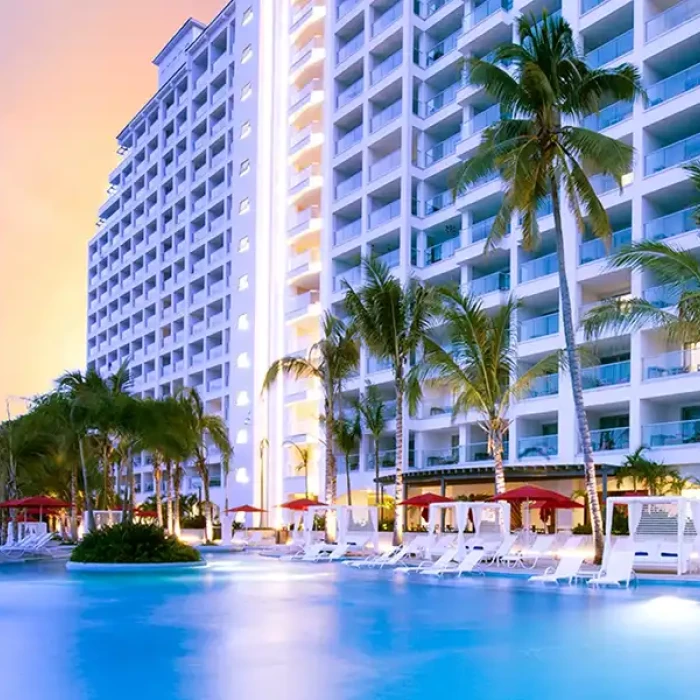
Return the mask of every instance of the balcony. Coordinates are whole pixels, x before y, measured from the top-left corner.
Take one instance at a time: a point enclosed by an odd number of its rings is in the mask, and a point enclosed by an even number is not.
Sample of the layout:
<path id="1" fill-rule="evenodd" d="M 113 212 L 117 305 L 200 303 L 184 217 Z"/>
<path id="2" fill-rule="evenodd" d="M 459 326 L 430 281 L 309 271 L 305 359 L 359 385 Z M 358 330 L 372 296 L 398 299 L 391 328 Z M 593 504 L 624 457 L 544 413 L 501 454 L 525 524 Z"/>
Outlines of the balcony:
<path id="1" fill-rule="evenodd" d="M 700 134 L 695 134 L 691 136 L 654 151 L 645 157 L 645 175 L 648 176 L 672 167 L 679 166 L 700 156 Z"/>
<path id="2" fill-rule="evenodd" d="M 390 360 L 384 359 L 380 359 L 370 355 L 367 360 L 367 372 L 371 374 L 375 373 L 388 371 L 392 369 L 392 364 Z"/>
<path id="3" fill-rule="evenodd" d="M 613 233 L 610 242 L 607 246 L 605 241 L 598 238 L 582 242 L 579 247 L 579 260 L 581 265 L 605 258 L 610 254 L 616 252 L 622 247 L 631 243 L 632 237 L 632 231 L 630 227 Z"/>
<path id="4" fill-rule="evenodd" d="M 290 156 L 296 155 L 307 147 L 313 147 L 319 145 L 323 142 L 323 125 L 319 122 L 313 122 L 303 129 L 293 134 L 290 144 L 289 151 Z"/>
<path id="5" fill-rule="evenodd" d="M 312 61 L 317 61 L 322 60 L 325 54 L 324 36 L 315 36 L 296 52 L 292 58 L 290 69 L 292 75 L 297 74 Z"/>
<path id="6" fill-rule="evenodd" d="M 333 279 L 333 292 L 342 292 L 345 288 L 345 283 L 351 286 L 355 286 L 361 284 L 362 276 L 361 266 L 356 266 L 334 276 Z"/>
<path id="7" fill-rule="evenodd" d="M 400 19 L 402 15 L 402 9 L 403 1 L 399 0 L 375 20 L 372 25 L 372 37 L 376 37 L 382 32 Z"/>
<path id="8" fill-rule="evenodd" d="M 452 190 L 445 190 L 427 200 L 424 205 L 424 216 L 429 216 L 442 210 L 454 203 L 454 195 Z"/>
<path id="9" fill-rule="evenodd" d="M 683 290 L 676 285 L 672 284 L 663 284 L 648 288 L 643 291 L 643 298 L 648 302 L 658 308 L 670 308 L 676 306 L 680 299 Z"/>
<path id="10" fill-rule="evenodd" d="M 629 53 L 631 53 L 634 47 L 634 34 L 633 30 L 629 30 L 593 50 L 589 51 L 585 56 L 586 60 L 590 67 L 595 68 L 599 68 Z"/>
<path id="11" fill-rule="evenodd" d="M 629 427 L 620 427 L 621 428 L 591 430 L 590 433 L 593 452 L 607 451 L 624 450 L 629 449 Z"/>
<path id="12" fill-rule="evenodd" d="M 373 229 L 387 222 L 400 216 L 401 210 L 401 200 L 397 199 L 373 211 L 369 215 L 369 228 Z"/>
<path id="13" fill-rule="evenodd" d="M 520 283 L 524 283 L 546 276 L 556 273 L 558 269 L 558 256 L 556 252 L 529 261 L 520 265 Z"/>
<path id="14" fill-rule="evenodd" d="M 402 63 L 403 51 L 400 49 L 385 59 L 372 69 L 370 76 L 370 84 L 374 85 L 378 83 L 399 67 Z"/>
<path id="15" fill-rule="evenodd" d="M 461 88 L 461 82 L 457 81 L 449 86 L 441 92 L 435 95 L 422 104 L 418 103 L 418 115 L 424 119 L 430 117 L 451 104 L 455 103 L 459 89 Z"/>
<path id="16" fill-rule="evenodd" d="M 556 373 L 538 377 L 532 382 L 525 396 L 526 399 L 542 398 L 541 397 L 557 395 L 559 391 L 559 377 L 558 373 Z"/>
<path id="17" fill-rule="evenodd" d="M 440 9 L 447 4 L 450 0 L 414 0 L 414 11 L 421 19 L 427 19 Z"/>
<path id="18" fill-rule="evenodd" d="M 464 23 L 466 29 L 470 29 L 474 27 L 499 11 L 510 11 L 512 8 L 512 0 L 488 0 L 478 5 L 474 6 L 473 11 L 469 14 L 465 15 Z"/>
<path id="19" fill-rule="evenodd" d="M 643 443 L 650 448 L 683 445 L 694 445 L 700 442 L 700 420 L 687 420 L 685 421 L 679 421 L 659 423 L 647 425 L 642 427 L 642 439 Z"/>
<path id="20" fill-rule="evenodd" d="M 321 179 L 322 170 L 320 164 L 313 164 L 300 171 L 294 172 L 290 178 L 289 197 L 297 197 L 301 195 L 308 189 L 317 188 L 321 186 L 322 177 Z"/>
<path id="21" fill-rule="evenodd" d="M 425 58 L 420 62 L 423 68 L 428 68 L 438 61 L 446 55 L 457 49 L 458 40 L 462 33 L 461 27 L 460 28 L 438 43 L 425 53 Z"/>
<path id="22" fill-rule="evenodd" d="M 554 313 L 523 320 L 520 324 L 520 332 L 519 339 L 521 342 L 554 335 L 558 333 L 559 328 L 558 319 L 558 313 Z"/>
<path id="23" fill-rule="evenodd" d="M 518 440 L 518 459 L 543 457 L 546 458 L 554 456 L 558 453 L 558 435 L 544 435 L 540 436 L 523 437 Z"/>
<path id="24" fill-rule="evenodd" d="M 320 271 L 320 250 L 314 249 L 294 256 L 289 259 L 288 266 L 288 278 L 296 278 L 306 274 Z"/>
<path id="25" fill-rule="evenodd" d="M 481 296 L 498 291 L 508 291 L 510 288 L 510 273 L 505 271 L 499 271 L 484 276 L 473 279 L 466 286 L 467 291 L 472 295 L 477 296 Z"/>
<path id="26" fill-rule="evenodd" d="M 454 257 L 456 250 L 460 247 L 461 239 L 457 236 L 427 248 L 424 253 L 423 262 L 423 267 L 427 267 Z"/>
<path id="27" fill-rule="evenodd" d="M 376 180 L 399 168 L 401 163 L 401 151 L 399 149 L 383 157 L 371 165 L 369 171 L 369 177 L 370 181 Z"/>
<path id="28" fill-rule="evenodd" d="M 362 228 L 361 219 L 358 219 L 341 227 L 334 232 L 334 245 L 337 246 L 341 245 L 360 236 Z"/>
<path id="29" fill-rule="evenodd" d="M 374 115 L 371 119 L 370 124 L 370 132 L 373 133 L 377 131 L 396 119 L 400 117 L 402 110 L 402 100 L 399 99 Z"/>
<path id="30" fill-rule="evenodd" d="M 376 257 L 377 261 L 387 266 L 387 268 L 392 269 L 398 267 L 400 264 L 400 249 L 396 249 L 383 254 Z"/>
<path id="31" fill-rule="evenodd" d="M 467 138 L 480 132 L 499 121 L 501 118 L 501 110 L 500 105 L 494 105 L 477 114 L 469 121 L 464 126 L 464 137 Z"/>
<path id="32" fill-rule="evenodd" d="M 344 62 L 361 50 L 364 44 L 364 32 L 360 32 L 341 47 L 338 50 L 336 54 L 336 65 L 339 66 Z"/>
<path id="33" fill-rule="evenodd" d="M 653 107 L 696 88 L 700 83 L 700 62 L 690 67 L 652 85 L 647 90 L 647 108 Z"/>
<path id="34" fill-rule="evenodd" d="M 581 375 L 582 384 L 584 390 L 607 387 L 630 383 L 630 361 L 615 362 L 617 363 L 602 364 L 591 367 L 582 368 Z"/>
<path id="35" fill-rule="evenodd" d="M 285 316 L 287 321 L 297 319 L 313 313 L 317 313 L 320 310 L 319 303 L 320 296 L 318 291 L 310 291 L 303 294 L 292 297 L 288 300 Z"/>
<path id="36" fill-rule="evenodd" d="M 656 379 L 680 376 L 693 373 L 700 373 L 700 356 L 696 351 L 690 350 L 678 350 L 661 354 L 654 357 L 643 359 L 643 381 Z"/>
<path id="37" fill-rule="evenodd" d="M 475 243 L 487 239 L 491 231 L 496 218 L 495 216 L 491 217 L 472 224 L 468 229 L 468 243 Z"/>
<path id="38" fill-rule="evenodd" d="M 648 222 L 644 225 L 644 238 L 657 241 L 694 231 L 698 228 L 696 220 L 696 215 L 697 207 L 693 206 L 652 220 Z"/>
<path id="39" fill-rule="evenodd" d="M 309 82 L 306 86 L 291 97 L 290 102 L 289 114 L 293 117 L 298 115 L 299 112 L 306 107 L 321 102 L 323 98 L 323 83 L 321 79 L 316 79 Z"/>
<path id="40" fill-rule="evenodd" d="M 360 124 L 340 137 L 338 139 L 335 143 L 335 154 L 340 155 L 351 148 L 362 140 L 363 134 L 363 125 Z"/>
<path id="41" fill-rule="evenodd" d="M 291 239 L 312 230 L 317 223 L 320 227 L 320 209 L 316 206 L 312 206 L 300 211 L 297 216 L 293 217 L 289 222 L 288 235 Z"/>
<path id="42" fill-rule="evenodd" d="M 604 108 L 597 114 L 588 115 L 582 122 L 582 126 L 593 131 L 602 131 L 624 121 L 632 116 L 634 104 L 630 102 L 619 101 Z"/>
<path id="43" fill-rule="evenodd" d="M 661 13 L 646 22 L 645 29 L 645 40 L 648 42 L 684 23 L 700 15 L 700 5 L 694 0 L 683 0 Z"/>
<path id="44" fill-rule="evenodd" d="M 477 463 L 493 461 L 493 458 L 489 451 L 488 443 L 484 442 L 475 442 L 460 447 L 464 450 L 464 461 L 467 463 Z M 507 460 L 509 456 L 509 444 L 506 440 L 503 444 L 503 458 Z"/>
<path id="45" fill-rule="evenodd" d="M 427 168 L 455 153 L 457 145 L 461 139 L 461 135 L 458 133 L 451 136 L 427 150 L 424 155 L 422 167 Z"/>
<path id="46" fill-rule="evenodd" d="M 308 20 L 310 20 L 314 13 L 314 9 L 319 8 L 319 18 L 324 12 L 325 8 L 321 5 L 317 5 L 316 0 L 307 0 L 301 7 L 292 12 L 290 20 L 290 34 L 294 34 L 303 27 Z"/>
<path id="47" fill-rule="evenodd" d="M 362 172 L 359 171 L 336 185 L 335 194 L 336 200 L 339 200 L 362 188 Z"/>
<path id="48" fill-rule="evenodd" d="M 337 95 L 336 104 L 337 108 L 339 109 L 347 104 L 363 93 L 364 86 L 363 85 L 364 82 L 362 77 L 350 85 Z"/>
<path id="49" fill-rule="evenodd" d="M 336 19 L 339 20 L 343 18 L 346 15 L 355 7 L 359 4 L 361 0 L 342 0 L 338 3 L 336 13 Z"/>

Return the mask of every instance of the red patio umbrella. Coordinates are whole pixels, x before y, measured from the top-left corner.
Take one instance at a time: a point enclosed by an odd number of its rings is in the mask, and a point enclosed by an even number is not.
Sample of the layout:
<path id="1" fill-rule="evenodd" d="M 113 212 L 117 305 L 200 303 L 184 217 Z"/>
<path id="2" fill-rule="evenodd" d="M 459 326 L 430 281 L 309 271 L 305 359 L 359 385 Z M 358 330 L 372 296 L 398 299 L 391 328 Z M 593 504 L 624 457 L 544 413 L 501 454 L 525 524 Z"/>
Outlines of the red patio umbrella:
<path id="1" fill-rule="evenodd" d="M 454 500 L 431 492 L 426 492 L 412 497 L 398 503 L 396 504 L 398 505 L 422 507 L 428 507 L 434 503 L 444 503 Z"/>
<path id="2" fill-rule="evenodd" d="M 238 512 L 247 513 L 261 513 L 268 512 L 264 509 L 258 508 L 254 506 L 246 504 L 246 505 L 239 506 L 231 508 L 224 511 L 227 513 L 240 513 Z"/>
<path id="3" fill-rule="evenodd" d="M 293 510 L 305 510 L 311 507 L 320 506 L 324 506 L 328 505 L 315 499 L 303 498 L 292 500 L 282 504 L 277 507 Z"/>
<path id="4" fill-rule="evenodd" d="M 19 507 L 20 503 L 22 499 L 9 499 L 0 503 L 0 508 L 6 509 Z"/>
<path id="5" fill-rule="evenodd" d="M 144 510 L 140 509 L 136 509 L 134 512 L 135 516 L 145 518 L 157 518 L 157 511 Z"/>

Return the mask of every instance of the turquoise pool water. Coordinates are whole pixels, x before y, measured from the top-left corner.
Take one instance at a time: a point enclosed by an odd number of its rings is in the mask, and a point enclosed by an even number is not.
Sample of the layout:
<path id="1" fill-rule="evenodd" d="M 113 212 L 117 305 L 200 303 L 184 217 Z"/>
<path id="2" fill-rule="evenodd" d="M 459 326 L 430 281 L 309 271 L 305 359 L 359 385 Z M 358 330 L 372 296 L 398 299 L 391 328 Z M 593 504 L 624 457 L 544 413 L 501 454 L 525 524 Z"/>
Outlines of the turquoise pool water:
<path id="1" fill-rule="evenodd" d="M 309 700 L 430 699 L 440 697 L 511 700 L 662 698 L 695 698 L 700 687 L 700 589 L 642 585 L 637 590 L 596 592 L 580 588 L 543 589 L 512 580 L 476 578 L 442 582 L 387 572 L 359 571 L 335 564 L 316 565 L 231 557 L 214 559 L 209 570 L 178 575 L 138 576 L 91 576 L 65 573 L 61 564 L 0 565 L 0 697 L 4 700 L 129 700 L 215 700 L 262 699 Z"/>

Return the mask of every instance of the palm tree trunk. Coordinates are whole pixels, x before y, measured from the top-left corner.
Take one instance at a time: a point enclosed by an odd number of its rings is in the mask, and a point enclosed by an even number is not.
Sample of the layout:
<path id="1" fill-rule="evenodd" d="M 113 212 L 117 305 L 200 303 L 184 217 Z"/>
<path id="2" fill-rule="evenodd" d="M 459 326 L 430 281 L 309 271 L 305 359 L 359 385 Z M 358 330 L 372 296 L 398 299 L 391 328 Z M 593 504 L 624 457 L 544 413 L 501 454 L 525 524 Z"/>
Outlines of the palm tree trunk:
<path id="1" fill-rule="evenodd" d="M 169 533 L 173 534 L 173 513 L 172 490 L 173 485 L 172 464 L 170 460 L 166 461 L 165 480 L 166 492 L 167 514 L 167 529 Z"/>
<path id="2" fill-rule="evenodd" d="M 375 483 L 375 505 L 378 509 L 378 520 L 381 521 L 383 514 L 383 503 L 380 507 L 380 495 L 379 474 L 379 445 L 377 436 L 373 436 L 374 450 Z"/>
<path id="3" fill-rule="evenodd" d="M 84 446 L 83 439 L 81 436 L 78 441 L 82 475 L 83 479 L 85 508 L 85 519 L 84 528 L 85 532 L 91 532 L 94 528 L 94 517 L 91 497 L 89 491 L 88 477 L 84 451 Z"/>
<path id="4" fill-rule="evenodd" d="M 597 489 L 597 483 L 590 432 L 584 405 L 579 355 L 577 350 L 573 322 L 571 301 L 565 264 L 564 243 L 558 185 L 556 178 L 552 176 L 550 182 L 557 245 L 561 307 L 567 357 L 578 429 L 583 455 L 586 491 L 592 526 L 596 564 L 602 561 L 604 545 L 602 515 Z"/>
<path id="5" fill-rule="evenodd" d="M 404 398 L 403 379 L 402 372 L 397 372 L 396 381 L 396 444 L 395 467 L 395 504 L 398 504 L 403 498 L 403 451 L 404 425 L 403 420 Z M 395 547 L 402 544 L 403 540 L 403 511 L 401 507 L 395 505 L 395 517 L 393 543 Z"/>
<path id="6" fill-rule="evenodd" d="M 210 483 L 209 472 L 206 464 L 200 462 L 199 469 L 203 487 L 205 518 L 205 540 L 209 542 L 213 541 L 213 532 L 212 511 L 210 499 Z"/>
<path id="7" fill-rule="evenodd" d="M 76 543 L 78 538 L 77 515 L 77 501 L 78 481 L 77 468 L 74 462 L 71 465 L 71 481 L 70 485 L 71 493 L 71 510 L 70 514 L 71 540 Z"/>
<path id="8" fill-rule="evenodd" d="M 154 453 L 153 460 L 153 474 L 156 506 L 157 518 L 159 526 L 163 527 L 164 522 L 163 517 L 162 488 L 162 474 L 160 464 L 158 457 Z"/>
<path id="9" fill-rule="evenodd" d="M 489 438 L 491 443 L 492 453 L 494 460 L 495 492 L 497 495 L 505 493 L 506 489 L 503 461 L 503 445 L 502 434 L 497 430 L 492 432 Z"/>
<path id="10" fill-rule="evenodd" d="M 346 477 L 347 499 L 347 505 L 352 507 L 352 493 L 351 486 L 350 463 L 350 454 L 346 452 L 345 457 L 346 465 Z"/>
<path id="11" fill-rule="evenodd" d="M 173 534 L 178 537 L 181 535 L 180 523 L 180 493 L 182 470 L 180 463 L 176 463 L 173 472 Z"/>
<path id="12" fill-rule="evenodd" d="M 325 489 L 325 500 L 330 506 L 334 503 L 337 496 L 337 476 L 335 466 L 335 458 L 333 452 L 333 418 L 327 415 L 325 422 L 325 438 L 326 460 Z"/>
<path id="13" fill-rule="evenodd" d="M 103 448 L 102 460 L 103 468 L 103 484 L 102 503 L 105 510 L 109 510 L 111 507 L 111 478 L 110 471 L 111 467 L 110 460 L 110 447 L 108 443 L 106 443 Z"/>
<path id="14" fill-rule="evenodd" d="M 131 453 L 131 449 L 129 449 L 127 453 L 127 473 L 129 493 L 128 506 L 129 506 L 128 510 L 129 512 L 128 519 L 132 521 L 135 508 L 136 493 L 135 486 L 135 474 L 133 465 L 133 461 Z"/>

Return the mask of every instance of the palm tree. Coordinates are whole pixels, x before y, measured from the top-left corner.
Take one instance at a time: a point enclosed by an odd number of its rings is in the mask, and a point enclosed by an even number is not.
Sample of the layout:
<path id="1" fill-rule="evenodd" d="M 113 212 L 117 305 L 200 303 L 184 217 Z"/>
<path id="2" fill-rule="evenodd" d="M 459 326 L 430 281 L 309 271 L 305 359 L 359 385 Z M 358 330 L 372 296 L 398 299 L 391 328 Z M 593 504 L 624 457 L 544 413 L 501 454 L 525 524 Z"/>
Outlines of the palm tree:
<path id="1" fill-rule="evenodd" d="M 309 468 L 312 454 L 310 447 L 302 447 L 293 441 L 285 440 L 282 444 L 294 448 L 299 461 L 295 467 L 295 472 L 304 474 L 305 484 L 305 497 L 309 499 Z"/>
<path id="2" fill-rule="evenodd" d="M 343 382 L 357 369 L 359 358 L 359 348 L 353 334 L 340 319 L 327 312 L 323 317 L 322 328 L 322 338 L 311 347 L 306 358 L 286 356 L 275 361 L 268 370 L 263 383 L 263 390 L 268 390 L 280 374 L 287 375 L 295 380 L 313 378 L 318 379 L 322 389 L 326 448 L 325 453 L 325 501 L 331 504 L 335 501 L 337 494 L 337 472 L 332 448 L 333 426 Z"/>
<path id="3" fill-rule="evenodd" d="M 630 63 L 611 68 L 590 69 L 578 49 L 570 27 L 565 20 L 543 14 L 542 21 L 520 17 L 518 21 L 519 43 L 502 45 L 495 50 L 492 61 L 469 59 L 470 82 L 483 86 L 500 104 L 504 118 L 485 130 L 478 152 L 463 166 L 455 190 L 460 193 L 491 174 L 499 174 L 505 185 L 503 200 L 486 243 L 487 247 L 493 246 L 506 235 L 512 216 L 517 213 L 521 217 L 523 247 L 535 249 L 539 241 L 538 208 L 551 202 L 558 255 L 559 289 L 567 358 L 585 470 L 586 487 L 593 526 L 596 558 L 602 558 L 603 532 L 590 433 L 584 407 L 580 361 L 575 340 L 569 284 L 567 279 L 561 205 L 562 195 L 579 230 L 583 232 L 586 221 L 594 235 L 607 240 L 611 234 L 610 222 L 589 178 L 591 174 L 609 175 L 621 188 L 622 178 L 632 169 L 633 149 L 628 145 L 576 124 L 589 115 L 598 113 L 606 101 L 631 101 L 642 93 L 640 75 Z"/>
<path id="4" fill-rule="evenodd" d="M 357 450 L 362 433 L 359 413 L 355 411 L 351 417 L 347 417 L 339 416 L 335 421 L 333 426 L 334 430 L 334 439 L 335 443 L 344 456 L 345 460 L 347 503 L 348 507 L 352 505 L 351 473 L 351 465 L 350 460 L 351 454 Z"/>
<path id="5" fill-rule="evenodd" d="M 213 538 L 213 520 L 212 505 L 210 495 L 210 474 L 208 462 L 209 451 L 212 446 L 218 449 L 221 457 L 222 469 L 228 469 L 228 464 L 232 451 L 227 425 L 221 416 L 207 413 L 202 400 L 196 389 L 188 388 L 178 395 L 182 408 L 186 434 L 189 435 L 195 468 L 202 482 L 205 514 L 205 533 L 206 541 L 211 542 Z"/>
<path id="6" fill-rule="evenodd" d="M 368 258 L 362 262 L 364 277 L 363 286 L 356 290 L 346 282 L 345 303 L 355 326 L 370 352 L 379 359 L 388 361 L 392 367 L 396 389 L 396 458 L 395 487 L 396 503 L 403 497 L 404 443 L 406 439 L 406 429 L 404 423 L 404 404 L 407 366 L 423 341 L 427 338 L 429 329 L 439 313 L 439 295 L 436 289 L 425 286 L 412 277 L 404 285 L 390 274 L 389 268 L 378 259 Z M 394 540 L 396 544 L 401 543 L 403 536 L 402 512 L 397 509 L 394 530 Z"/>
<path id="7" fill-rule="evenodd" d="M 379 467 L 379 441 L 386 428 L 387 420 L 385 414 L 386 407 L 378 389 L 375 385 L 368 383 L 365 393 L 357 405 L 365 429 L 369 432 L 372 437 L 373 443 L 373 454 L 375 477 L 375 505 L 379 506 L 380 502 Z"/>
<path id="8" fill-rule="evenodd" d="M 461 295 L 458 291 L 444 290 L 443 294 L 445 301 L 444 316 L 446 323 L 446 334 L 449 351 L 430 338 L 424 342 L 425 353 L 421 362 L 416 364 L 409 376 L 409 397 L 412 408 L 417 405 L 423 383 L 449 389 L 453 396 L 453 421 L 458 415 L 474 411 L 479 414 L 481 426 L 487 437 L 487 450 L 494 460 L 495 491 L 498 495 L 506 490 L 503 464 L 504 440 L 511 422 L 509 412 L 514 402 L 523 397 L 537 379 L 557 372 L 560 359 L 557 354 L 545 357 L 526 370 L 518 372 L 517 359 L 512 346 L 512 327 L 519 302 L 513 298 L 508 299 L 492 316 L 486 312 L 478 299 Z"/>

